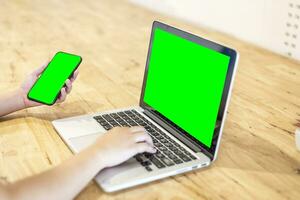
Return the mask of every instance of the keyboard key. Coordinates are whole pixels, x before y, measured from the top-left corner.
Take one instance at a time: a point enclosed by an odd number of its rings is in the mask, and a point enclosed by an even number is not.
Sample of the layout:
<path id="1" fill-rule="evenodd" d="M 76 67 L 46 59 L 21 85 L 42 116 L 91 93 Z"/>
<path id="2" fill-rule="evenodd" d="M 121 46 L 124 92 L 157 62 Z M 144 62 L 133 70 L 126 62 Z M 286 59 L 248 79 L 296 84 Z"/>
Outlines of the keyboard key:
<path id="1" fill-rule="evenodd" d="M 151 158 L 155 155 L 150 153 L 149 153 L 145 152 L 144 155 L 146 158 Z"/>
<path id="2" fill-rule="evenodd" d="M 109 123 L 113 126 L 118 125 L 118 123 L 114 121 Z"/>
<path id="3" fill-rule="evenodd" d="M 93 118 L 98 121 L 101 121 L 106 120 L 101 116 L 94 116 Z"/>
<path id="4" fill-rule="evenodd" d="M 98 123 L 102 126 L 105 126 L 110 125 L 105 121 L 101 122 Z"/>
<path id="5" fill-rule="evenodd" d="M 145 118 L 139 113 L 135 113 L 136 115 L 143 119 Z"/>
<path id="6" fill-rule="evenodd" d="M 174 161 L 174 160 L 178 158 L 173 154 L 171 154 L 167 156 Z"/>
<path id="7" fill-rule="evenodd" d="M 173 140 L 169 140 L 169 142 L 171 142 L 173 144 L 177 144 L 177 142 Z"/>
<path id="8" fill-rule="evenodd" d="M 181 152 L 177 149 L 173 151 L 176 155 L 179 155 Z"/>
<path id="9" fill-rule="evenodd" d="M 143 121 L 142 120 L 138 118 L 139 119 L 135 120 L 137 123 L 142 123 Z"/>
<path id="10" fill-rule="evenodd" d="M 118 117 L 114 119 L 118 122 L 124 121 L 122 118 Z"/>
<path id="11" fill-rule="evenodd" d="M 163 136 L 159 135 L 155 137 L 159 140 L 163 139 Z"/>
<path id="12" fill-rule="evenodd" d="M 145 156 L 144 154 L 138 154 L 134 156 L 138 162 L 144 162 L 148 160 Z"/>
<path id="13" fill-rule="evenodd" d="M 126 113 L 127 115 L 131 117 L 135 116 L 135 114 L 131 112 L 130 113 Z"/>
<path id="14" fill-rule="evenodd" d="M 151 165 L 151 162 L 148 160 L 141 162 L 142 167 L 143 166 L 147 166 Z"/>
<path id="15" fill-rule="evenodd" d="M 151 135 L 154 136 L 154 137 L 160 135 L 156 132 L 154 132 L 152 133 L 151 131 Z"/>
<path id="16" fill-rule="evenodd" d="M 96 121 L 100 122 L 103 121 L 107 121 L 103 118 L 97 118 Z"/>
<path id="17" fill-rule="evenodd" d="M 171 166 L 175 164 L 169 159 L 165 157 L 160 160 L 166 165 L 169 166 Z"/>
<path id="18" fill-rule="evenodd" d="M 137 126 L 139 124 L 136 124 L 136 123 L 132 121 L 133 122 L 129 122 L 130 126 Z"/>
<path id="19" fill-rule="evenodd" d="M 105 114 L 101 116 L 107 120 L 113 119 L 107 114 Z"/>
<path id="20" fill-rule="evenodd" d="M 110 125 L 106 125 L 102 127 L 106 130 L 109 130 L 113 127 Z"/>
<path id="21" fill-rule="evenodd" d="M 120 125 L 125 126 L 130 126 L 124 121 L 118 123 L 120 123 Z"/>
<path id="22" fill-rule="evenodd" d="M 110 116 L 113 118 L 115 118 L 119 116 L 115 113 L 111 113 Z"/>
<path id="23" fill-rule="evenodd" d="M 170 143 L 165 143 L 164 145 L 167 147 L 171 147 L 174 146 Z"/>
<path id="24" fill-rule="evenodd" d="M 148 123 L 146 124 L 150 124 L 152 123 L 148 120 L 144 118 L 143 117 L 144 122 Z"/>
<path id="25" fill-rule="evenodd" d="M 145 169 L 150 172 L 151 171 L 152 171 L 151 167 L 147 166 L 145 166 Z"/>
<path id="26" fill-rule="evenodd" d="M 180 157 L 186 156 L 183 152 L 179 151 L 176 155 Z"/>
<path id="27" fill-rule="evenodd" d="M 161 153 L 156 153 L 156 155 L 155 153 L 156 157 L 161 158 L 166 157 Z"/>
<path id="28" fill-rule="evenodd" d="M 189 154 L 191 152 L 189 152 L 185 149 L 183 150 L 182 150 L 185 154 Z"/>
<path id="29" fill-rule="evenodd" d="M 163 152 L 164 154 L 168 156 L 172 154 L 171 151 L 167 150 Z"/>
<path id="30" fill-rule="evenodd" d="M 158 168 L 163 168 L 166 166 L 161 162 L 155 157 L 154 156 L 151 160 L 152 163 Z"/>
<path id="31" fill-rule="evenodd" d="M 139 120 L 140 119 L 136 116 L 132 116 L 131 119 L 135 121 Z"/>
<path id="32" fill-rule="evenodd" d="M 165 135 L 165 139 L 166 137 L 167 139 L 172 141 L 170 137 L 167 135 Z"/>
<path id="33" fill-rule="evenodd" d="M 156 133 L 156 131 L 155 130 L 151 128 L 151 129 L 146 130 L 150 133 Z"/>
<path id="34" fill-rule="evenodd" d="M 144 126 L 148 125 L 144 122 L 138 123 L 140 126 Z"/>
<path id="35" fill-rule="evenodd" d="M 171 146 L 169 149 L 173 151 L 176 151 L 178 149 L 174 146 Z"/>
<path id="36" fill-rule="evenodd" d="M 161 146 L 157 148 L 162 151 L 166 151 L 168 149 L 166 148 L 167 147 Z"/>
<path id="37" fill-rule="evenodd" d="M 138 162 L 142 162 L 142 160 L 139 156 L 135 156 L 135 158 Z"/>
<path id="38" fill-rule="evenodd" d="M 186 156 L 182 156 L 181 159 L 186 162 L 191 161 L 191 159 Z"/>
<path id="39" fill-rule="evenodd" d="M 179 164 L 184 163 L 179 159 L 174 159 L 173 161 L 177 164 Z"/>
<path id="40" fill-rule="evenodd" d="M 131 119 L 126 115 L 121 115 L 121 118 L 125 120 L 126 119 Z"/>
<path id="41" fill-rule="evenodd" d="M 131 111 L 127 110 L 129 111 L 124 111 L 124 113 L 129 114 L 131 114 Z"/>
<path id="42" fill-rule="evenodd" d="M 157 142 L 156 144 L 155 142 L 155 146 L 158 147 L 163 147 L 163 145 L 162 144 Z"/>
<path id="43" fill-rule="evenodd" d="M 128 118 L 125 118 L 127 119 L 123 119 L 128 123 L 130 123 L 134 122 L 134 121 Z"/>
<path id="44" fill-rule="evenodd" d="M 181 144 L 177 143 L 172 144 L 177 147 L 180 147 L 180 145 Z"/>
<path id="45" fill-rule="evenodd" d="M 118 112 L 117 114 L 120 116 L 125 116 L 127 115 L 123 112 Z"/>
<path id="46" fill-rule="evenodd" d="M 169 142 L 165 139 L 161 139 L 160 142 L 164 143 L 168 143 Z"/>

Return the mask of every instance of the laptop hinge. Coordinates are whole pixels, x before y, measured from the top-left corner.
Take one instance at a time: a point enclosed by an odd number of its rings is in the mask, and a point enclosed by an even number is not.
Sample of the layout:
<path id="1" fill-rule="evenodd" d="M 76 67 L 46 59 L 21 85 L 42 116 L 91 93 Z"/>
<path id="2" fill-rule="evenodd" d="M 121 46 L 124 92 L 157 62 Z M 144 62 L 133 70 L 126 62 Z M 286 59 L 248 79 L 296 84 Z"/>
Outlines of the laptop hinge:
<path id="1" fill-rule="evenodd" d="M 166 130 L 183 143 L 195 152 L 197 153 L 200 152 L 204 153 L 206 156 L 210 158 L 210 160 L 213 160 L 213 155 L 199 145 L 197 144 L 193 141 L 178 130 L 168 124 L 166 121 L 156 114 L 152 112 L 152 111 L 145 108 L 143 113 L 146 115 L 162 127 Z"/>

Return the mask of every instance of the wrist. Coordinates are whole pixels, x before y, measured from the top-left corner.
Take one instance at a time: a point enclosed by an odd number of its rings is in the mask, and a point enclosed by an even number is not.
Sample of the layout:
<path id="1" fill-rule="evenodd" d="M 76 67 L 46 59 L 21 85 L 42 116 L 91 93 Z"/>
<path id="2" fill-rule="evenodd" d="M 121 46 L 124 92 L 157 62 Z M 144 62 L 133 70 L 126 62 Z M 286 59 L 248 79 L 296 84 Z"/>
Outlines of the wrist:
<path id="1" fill-rule="evenodd" d="M 27 107 L 25 101 L 24 93 L 21 89 L 17 89 L 14 94 L 14 97 L 17 110 L 25 109 Z"/>
<path id="2" fill-rule="evenodd" d="M 90 150 L 92 153 L 90 154 L 94 155 L 94 158 L 97 164 L 98 167 L 99 165 L 99 170 L 101 170 L 107 167 L 108 167 L 107 160 L 106 158 L 105 160 L 105 153 L 103 149 L 98 147 L 100 146 L 98 144 L 94 144 L 90 146 Z"/>

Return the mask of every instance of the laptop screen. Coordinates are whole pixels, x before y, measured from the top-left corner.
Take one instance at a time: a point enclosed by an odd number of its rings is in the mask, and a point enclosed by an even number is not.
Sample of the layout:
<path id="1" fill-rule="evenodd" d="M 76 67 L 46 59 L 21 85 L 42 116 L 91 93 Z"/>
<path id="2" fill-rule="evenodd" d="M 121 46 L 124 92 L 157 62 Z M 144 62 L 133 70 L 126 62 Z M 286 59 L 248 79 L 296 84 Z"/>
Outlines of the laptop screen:
<path id="1" fill-rule="evenodd" d="M 151 53 L 149 60 L 148 73 L 144 93 L 144 102 L 172 122 L 182 129 L 195 139 L 210 148 L 212 144 L 213 136 L 223 91 L 228 67 L 230 61 L 230 57 L 221 53 L 200 45 L 159 28 L 155 28 L 153 37 Z"/>

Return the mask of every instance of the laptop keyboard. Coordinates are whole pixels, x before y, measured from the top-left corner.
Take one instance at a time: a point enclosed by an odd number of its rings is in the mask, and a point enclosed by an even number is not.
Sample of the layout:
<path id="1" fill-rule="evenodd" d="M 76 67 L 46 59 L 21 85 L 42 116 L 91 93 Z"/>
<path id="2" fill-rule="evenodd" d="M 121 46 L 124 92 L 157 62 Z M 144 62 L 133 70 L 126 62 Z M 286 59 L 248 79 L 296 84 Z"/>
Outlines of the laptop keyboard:
<path id="1" fill-rule="evenodd" d="M 135 110 L 128 110 L 126 111 L 100 115 L 93 118 L 105 129 L 108 130 L 118 126 L 124 127 L 139 126 L 143 126 L 152 138 L 155 147 L 157 151 L 153 154 L 149 153 L 144 153 L 134 156 L 137 161 L 148 171 L 153 171 L 152 164 L 156 166 L 159 169 L 190 161 L 196 159 L 196 157 L 186 150 L 170 137 L 163 132 L 148 120 Z"/>

